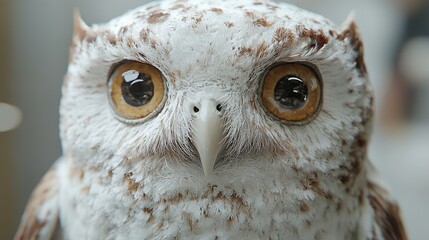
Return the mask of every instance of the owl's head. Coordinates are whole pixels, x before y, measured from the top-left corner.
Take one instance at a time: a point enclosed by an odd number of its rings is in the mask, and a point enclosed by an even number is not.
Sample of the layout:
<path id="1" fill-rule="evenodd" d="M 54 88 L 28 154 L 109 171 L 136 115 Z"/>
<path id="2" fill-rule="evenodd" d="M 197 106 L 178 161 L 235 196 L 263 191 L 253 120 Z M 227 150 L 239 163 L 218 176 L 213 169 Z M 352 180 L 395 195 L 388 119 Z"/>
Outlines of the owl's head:
<path id="1" fill-rule="evenodd" d="M 322 17 L 289 5 L 258 1 L 205 1 L 189 0 L 156 2 L 131 11 L 105 24 L 88 27 L 76 16 L 73 42 L 70 54 L 70 63 L 64 83 L 61 107 L 61 132 L 64 154 L 83 164 L 99 164 L 114 169 L 118 168 L 139 169 L 145 176 L 159 174 L 173 182 L 185 179 L 202 182 L 209 181 L 217 182 L 248 181 L 255 178 L 272 178 L 275 171 L 282 173 L 296 171 L 329 173 L 346 169 L 356 171 L 355 161 L 365 159 L 367 138 L 372 112 L 372 95 L 364 65 L 362 44 L 354 22 L 348 19 L 340 28 Z"/>

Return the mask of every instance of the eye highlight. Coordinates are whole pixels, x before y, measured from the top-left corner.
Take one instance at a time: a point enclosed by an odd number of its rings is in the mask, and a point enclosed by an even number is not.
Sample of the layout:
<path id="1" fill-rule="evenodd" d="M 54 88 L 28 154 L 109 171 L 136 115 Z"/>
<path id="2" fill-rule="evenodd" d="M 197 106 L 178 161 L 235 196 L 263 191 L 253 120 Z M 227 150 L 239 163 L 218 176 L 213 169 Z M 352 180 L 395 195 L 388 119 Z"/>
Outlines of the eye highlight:
<path id="1" fill-rule="evenodd" d="M 152 65 L 135 61 L 125 61 L 116 66 L 113 70 L 108 81 L 108 85 L 110 90 L 110 102 L 116 113 L 123 118 L 132 120 L 145 118 L 152 114 L 156 114 L 161 110 L 165 95 L 165 91 L 164 80 L 160 71 Z"/>
<path id="2" fill-rule="evenodd" d="M 318 111 L 321 105 L 322 91 L 322 83 L 318 73 L 311 67 L 302 63 L 283 63 L 272 66 L 265 75 L 261 85 L 260 94 L 260 99 L 264 107 L 269 113 L 283 121 L 299 124 L 302 124 L 311 119 Z"/>

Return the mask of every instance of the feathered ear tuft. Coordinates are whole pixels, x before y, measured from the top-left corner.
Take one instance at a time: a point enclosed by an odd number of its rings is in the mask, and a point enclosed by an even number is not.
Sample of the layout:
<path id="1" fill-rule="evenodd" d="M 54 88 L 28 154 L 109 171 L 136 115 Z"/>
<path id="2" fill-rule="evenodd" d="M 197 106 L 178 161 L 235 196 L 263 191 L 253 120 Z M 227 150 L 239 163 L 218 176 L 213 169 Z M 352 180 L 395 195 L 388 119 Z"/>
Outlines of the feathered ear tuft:
<path id="1" fill-rule="evenodd" d="M 356 51 L 357 55 L 355 60 L 356 64 L 356 67 L 359 71 L 362 76 L 366 76 L 367 72 L 364 59 L 364 51 L 363 44 L 357 25 L 355 20 L 355 16 L 354 12 L 351 12 L 344 23 L 343 23 L 339 34 L 338 35 L 338 40 L 343 41 L 348 41 L 353 49 Z"/>
<path id="2" fill-rule="evenodd" d="M 76 9 L 74 12 L 74 18 L 73 25 L 74 23 L 73 30 L 73 41 L 81 41 L 88 37 L 89 36 L 94 35 L 94 34 L 89 26 L 82 20 L 79 10 Z"/>
<path id="3" fill-rule="evenodd" d="M 87 25 L 82 19 L 80 15 L 79 10 L 76 9 L 74 12 L 73 30 L 73 34 L 72 41 L 69 54 L 69 62 L 72 62 L 74 58 L 79 51 L 79 46 L 81 46 L 81 43 L 85 41 L 87 42 L 91 42 L 95 41 L 97 36 L 96 32 Z"/>

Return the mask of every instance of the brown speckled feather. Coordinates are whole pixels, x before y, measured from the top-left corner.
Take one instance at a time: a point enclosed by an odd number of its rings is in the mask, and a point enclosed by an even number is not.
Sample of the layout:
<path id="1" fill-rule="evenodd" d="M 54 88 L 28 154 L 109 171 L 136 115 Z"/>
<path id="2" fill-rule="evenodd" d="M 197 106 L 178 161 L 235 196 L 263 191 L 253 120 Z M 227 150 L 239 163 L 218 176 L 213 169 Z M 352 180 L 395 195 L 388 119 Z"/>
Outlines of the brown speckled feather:
<path id="1" fill-rule="evenodd" d="M 46 239 L 51 239 L 58 221 L 58 204 L 57 200 L 58 188 L 58 180 L 55 166 L 54 168 L 53 166 L 45 175 L 37 187 L 32 194 L 26 208 L 16 235 L 15 240 L 25 240 L 29 239 L 33 240 Z"/>
<path id="2" fill-rule="evenodd" d="M 375 183 L 370 182 L 368 183 L 369 197 L 369 202 L 374 211 L 375 221 L 373 227 L 373 240 L 377 239 L 392 240 L 406 240 L 407 236 L 405 230 L 401 217 L 400 210 L 397 204 L 389 200 L 387 191 Z"/>

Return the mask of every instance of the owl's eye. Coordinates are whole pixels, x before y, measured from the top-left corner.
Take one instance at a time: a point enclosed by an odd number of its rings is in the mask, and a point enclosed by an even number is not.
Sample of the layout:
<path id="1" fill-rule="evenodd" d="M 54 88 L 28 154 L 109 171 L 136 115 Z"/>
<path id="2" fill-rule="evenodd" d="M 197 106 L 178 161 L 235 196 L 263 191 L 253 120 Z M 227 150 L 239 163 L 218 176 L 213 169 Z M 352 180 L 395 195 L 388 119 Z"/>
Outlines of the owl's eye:
<path id="1" fill-rule="evenodd" d="M 281 63 L 270 68 L 264 77 L 261 88 L 261 94 L 260 98 L 263 105 L 268 112 L 281 120 L 288 122 L 301 124 L 310 119 L 316 114 L 321 104 L 322 84 L 320 77 L 313 67 L 302 63 Z"/>
<path id="2" fill-rule="evenodd" d="M 165 93 L 164 80 L 160 71 L 152 65 L 134 61 L 127 61 L 121 63 L 114 68 L 108 82 L 110 90 L 110 100 L 117 114 L 121 117 L 128 119 L 139 119 L 144 118 L 159 111 L 163 102 Z"/>

